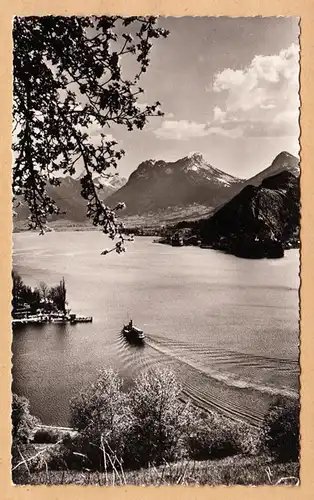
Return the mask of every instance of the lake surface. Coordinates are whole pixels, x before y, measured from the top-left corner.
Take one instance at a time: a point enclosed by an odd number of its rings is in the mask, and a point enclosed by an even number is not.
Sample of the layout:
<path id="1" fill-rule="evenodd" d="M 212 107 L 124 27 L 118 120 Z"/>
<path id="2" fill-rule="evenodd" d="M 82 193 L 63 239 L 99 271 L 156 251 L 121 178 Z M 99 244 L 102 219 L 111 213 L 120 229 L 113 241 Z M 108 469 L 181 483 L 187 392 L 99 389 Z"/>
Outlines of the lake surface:
<path id="1" fill-rule="evenodd" d="M 93 316 L 93 324 L 28 326 L 15 330 L 13 336 L 13 390 L 30 398 L 32 412 L 41 418 L 44 424 L 67 425 L 69 399 L 94 379 L 99 368 L 112 367 L 120 371 L 127 380 L 143 369 L 154 366 L 168 366 L 176 371 L 184 387 L 184 394 L 205 408 L 218 408 L 224 413 L 254 424 L 260 421 L 271 399 L 277 394 L 298 395 L 298 387 L 299 251 L 289 250 L 282 260 L 246 260 L 212 250 L 189 247 L 175 248 L 154 243 L 151 238 L 139 237 L 129 245 L 126 254 L 101 256 L 101 251 L 109 246 L 107 238 L 99 232 L 54 232 L 41 236 L 31 232 L 14 234 L 14 267 L 22 276 L 25 283 L 35 286 L 41 281 L 54 286 L 64 276 L 66 281 L 69 306 L 75 313 Z M 131 348 L 125 344 L 120 332 L 123 324 L 131 318 L 148 334 L 144 349 Z"/>

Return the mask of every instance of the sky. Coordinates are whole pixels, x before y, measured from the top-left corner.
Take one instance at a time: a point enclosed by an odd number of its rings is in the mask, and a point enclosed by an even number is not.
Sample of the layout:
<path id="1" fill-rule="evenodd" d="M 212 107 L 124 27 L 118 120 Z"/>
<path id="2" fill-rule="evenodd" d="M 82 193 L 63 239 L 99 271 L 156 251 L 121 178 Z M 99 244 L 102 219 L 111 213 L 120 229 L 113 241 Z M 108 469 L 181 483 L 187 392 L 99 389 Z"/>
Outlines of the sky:
<path id="1" fill-rule="evenodd" d="M 216 18 L 194 17 L 172 18 L 159 18 L 158 25 L 170 31 L 168 38 L 156 40 L 152 49 L 150 65 L 140 84 L 145 90 L 141 103 L 152 104 L 158 100 L 162 105 L 163 117 L 152 117 L 143 131 L 129 132 L 121 127 L 112 127 L 109 132 L 127 153 L 119 164 L 119 175 L 126 177 L 143 161 L 150 159 L 174 161 L 196 151 L 201 153 L 212 166 L 241 178 L 247 178 L 269 166 L 277 154 L 284 150 L 298 156 L 299 148 L 299 129 L 298 125 L 299 103 L 299 31 L 298 18 L 271 17 L 237 18 L 220 17 Z M 128 60 L 129 70 L 133 63 Z"/>

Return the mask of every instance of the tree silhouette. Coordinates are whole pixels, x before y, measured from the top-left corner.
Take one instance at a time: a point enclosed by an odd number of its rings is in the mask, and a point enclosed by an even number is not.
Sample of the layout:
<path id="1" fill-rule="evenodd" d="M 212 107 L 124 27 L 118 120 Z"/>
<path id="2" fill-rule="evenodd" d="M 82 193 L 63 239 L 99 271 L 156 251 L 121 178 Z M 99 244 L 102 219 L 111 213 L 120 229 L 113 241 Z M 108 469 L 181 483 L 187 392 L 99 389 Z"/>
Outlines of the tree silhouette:
<path id="1" fill-rule="evenodd" d="M 115 123 L 130 130 L 143 128 L 151 116 L 162 115 L 159 102 L 144 107 L 138 105 L 138 98 L 144 91 L 139 85 L 140 78 L 146 71 L 150 61 L 149 57 L 153 40 L 168 36 L 168 31 L 156 27 L 156 17 L 76 17 L 45 16 L 41 17 L 15 17 L 13 28 L 14 52 L 13 61 L 13 148 L 14 154 L 13 183 L 13 197 L 22 197 L 30 212 L 29 227 L 44 232 L 49 215 L 60 213 L 56 203 L 48 196 L 46 188 L 49 183 L 56 186 L 60 184 L 60 175 L 74 175 L 79 161 L 83 164 L 84 174 L 81 179 L 82 195 L 87 203 L 87 214 L 94 226 L 98 226 L 113 239 L 119 236 L 116 246 L 118 252 L 123 250 L 122 226 L 116 221 L 115 210 L 123 208 L 123 203 L 109 209 L 100 199 L 98 188 L 94 181 L 95 175 L 109 177 L 108 169 L 117 167 L 117 163 L 125 153 L 116 147 L 118 143 L 106 135 L 107 129 Z M 132 77 L 126 78 L 121 66 L 125 58 L 133 57 L 136 62 L 136 68 Z M 91 126 L 97 125 L 102 130 L 100 145 L 94 143 L 89 132 Z"/>

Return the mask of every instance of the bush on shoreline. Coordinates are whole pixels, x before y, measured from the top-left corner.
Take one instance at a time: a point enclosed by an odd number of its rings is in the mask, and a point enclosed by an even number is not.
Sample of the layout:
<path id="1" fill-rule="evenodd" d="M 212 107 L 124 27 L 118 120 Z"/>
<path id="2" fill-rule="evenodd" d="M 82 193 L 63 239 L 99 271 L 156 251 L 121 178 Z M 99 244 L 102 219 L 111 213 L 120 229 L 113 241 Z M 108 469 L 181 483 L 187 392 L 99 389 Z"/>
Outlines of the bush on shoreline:
<path id="1" fill-rule="evenodd" d="M 108 457 L 108 466 L 112 466 L 111 461 L 123 456 L 129 429 L 132 425 L 132 414 L 130 408 L 130 399 L 128 394 L 122 391 L 123 380 L 112 369 L 101 371 L 96 381 L 86 392 L 82 392 L 79 396 L 71 400 L 70 404 L 71 414 L 71 425 L 79 431 L 79 436 L 71 440 L 70 449 L 77 446 L 77 452 L 87 457 L 90 466 L 102 469 L 107 466 L 106 461 Z"/>

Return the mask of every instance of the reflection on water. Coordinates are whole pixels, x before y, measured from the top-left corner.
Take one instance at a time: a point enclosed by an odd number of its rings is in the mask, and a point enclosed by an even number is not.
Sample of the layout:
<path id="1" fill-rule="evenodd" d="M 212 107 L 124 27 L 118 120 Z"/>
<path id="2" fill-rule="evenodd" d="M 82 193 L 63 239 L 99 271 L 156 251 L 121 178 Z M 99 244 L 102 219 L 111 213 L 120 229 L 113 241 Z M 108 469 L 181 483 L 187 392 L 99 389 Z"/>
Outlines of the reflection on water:
<path id="1" fill-rule="evenodd" d="M 276 261 L 249 261 L 213 251 L 196 248 L 173 248 L 155 244 L 148 238 L 137 238 L 124 255 L 111 254 L 105 258 L 99 255 L 104 245 L 103 236 L 99 233 L 50 233 L 42 238 L 30 233 L 14 235 L 14 263 L 27 284 L 35 285 L 42 280 L 53 286 L 65 275 L 69 304 L 75 313 L 93 316 L 93 324 L 64 324 L 29 325 L 14 329 L 13 354 L 13 389 L 30 398 L 32 411 L 47 424 L 67 424 L 69 401 L 71 397 L 95 379 L 98 369 L 111 366 L 119 371 L 127 381 L 149 367 L 170 367 L 175 370 L 184 388 L 184 394 L 204 408 L 217 408 L 235 418 L 243 418 L 255 425 L 259 422 L 270 399 L 277 393 L 297 395 L 298 389 L 298 253 L 290 250 L 284 259 Z M 144 347 L 129 345 L 120 330 L 128 317 L 132 317 L 137 325 L 145 331 L 146 337 Z"/>

